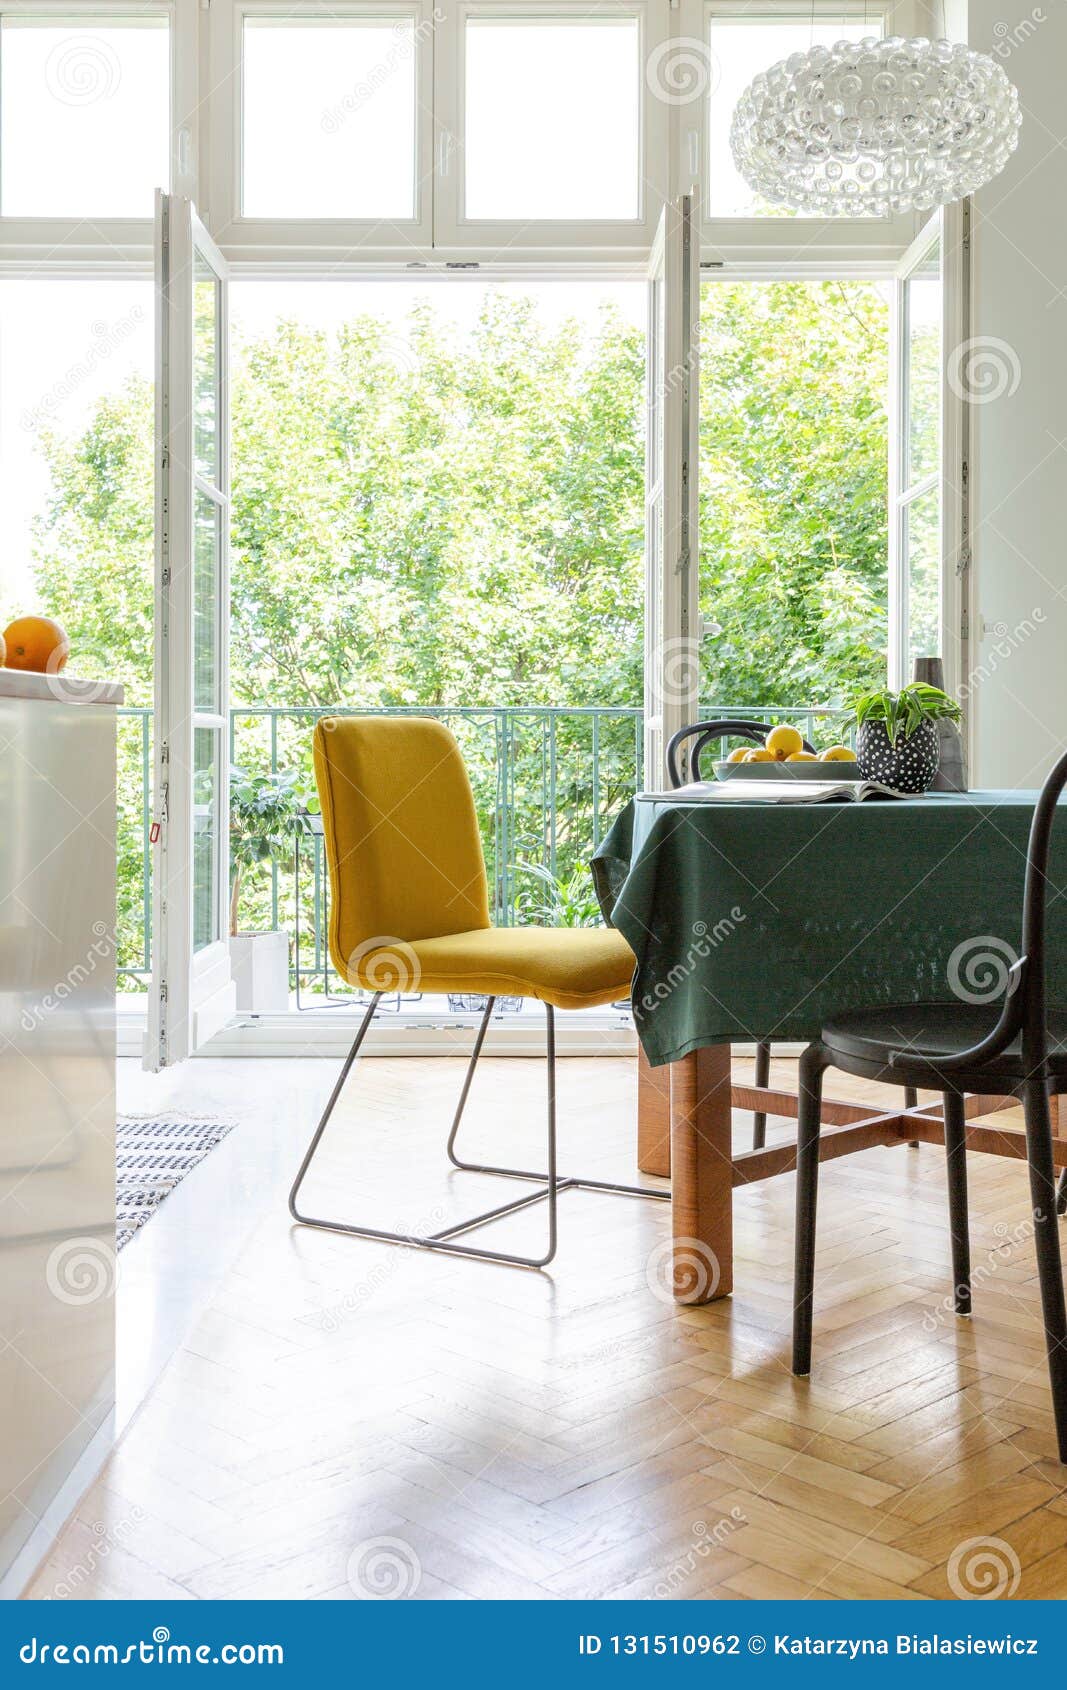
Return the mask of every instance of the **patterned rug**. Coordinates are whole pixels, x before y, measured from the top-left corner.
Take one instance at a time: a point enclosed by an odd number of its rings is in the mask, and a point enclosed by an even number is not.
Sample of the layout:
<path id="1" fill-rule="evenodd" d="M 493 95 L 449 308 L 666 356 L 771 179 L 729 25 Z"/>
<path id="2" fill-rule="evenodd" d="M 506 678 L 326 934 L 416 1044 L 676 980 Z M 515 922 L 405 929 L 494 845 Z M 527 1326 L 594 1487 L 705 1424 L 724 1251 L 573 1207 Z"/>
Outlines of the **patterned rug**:
<path id="1" fill-rule="evenodd" d="M 171 1112 L 159 1115 L 119 1115 L 116 1133 L 117 1191 L 117 1248 L 121 1250 L 183 1179 L 231 1132 L 235 1121 L 201 1114 L 192 1116 Z"/>

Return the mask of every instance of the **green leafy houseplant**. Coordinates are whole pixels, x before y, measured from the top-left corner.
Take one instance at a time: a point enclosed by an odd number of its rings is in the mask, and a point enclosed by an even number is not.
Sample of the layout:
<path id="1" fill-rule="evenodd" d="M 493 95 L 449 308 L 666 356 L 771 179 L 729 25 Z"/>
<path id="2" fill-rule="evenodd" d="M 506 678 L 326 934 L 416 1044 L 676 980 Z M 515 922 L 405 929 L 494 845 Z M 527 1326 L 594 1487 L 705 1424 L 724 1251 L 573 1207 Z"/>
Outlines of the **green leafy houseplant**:
<path id="1" fill-rule="evenodd" d="M 940 689 L 923 682 L 913 682 L 896 693 L 888 689 L 863 694 L 855 702 L 855 719 L 858 728 L 869 722 L 880 722 L 884 724 L 889 744 L 895 746 L 899 735 L 908 740 L 923 723 L 946 719 L 958 723 L 962 717 L 961 707 Z"/>
<path id="2" fill-rule="evenodd" d="M 231 767 L 230 804 L 230 854 L 231 868 L 230 933 L 236 937 L 240 891 L 243 878 L 272 862 L 287 864 L 292 860 L 295 836 L 312 832 L 311 817 L 320 809 L 316 793 L 307 790 L 295 772 L 258 773 Z"/>

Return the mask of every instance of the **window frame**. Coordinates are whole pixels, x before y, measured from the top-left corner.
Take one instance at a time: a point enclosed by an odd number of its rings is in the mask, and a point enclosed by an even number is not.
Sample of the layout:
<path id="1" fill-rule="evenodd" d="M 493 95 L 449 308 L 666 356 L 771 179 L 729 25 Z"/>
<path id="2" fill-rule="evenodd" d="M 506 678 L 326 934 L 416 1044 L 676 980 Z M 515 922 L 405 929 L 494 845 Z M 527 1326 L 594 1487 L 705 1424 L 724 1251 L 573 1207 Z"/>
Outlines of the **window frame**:
<path id="1" fill-rule="evenodd" d="M 701 236 L 703 266 L 756 276 L 772 268 L 812 278 L 823 273 L 885 275 L 885 266 L 895 266 L 917 232 L 921 220 L 916 214 L 882 218 L 789 218 L 712 216 L 707 209 L 710 195 L 705 191 Z M 920 32 L 923 15 L 921 0 L 780 0 L 679 0 L 680 38 L 697 41 L 709 52 L 709 32 L 714 18 L 754 25 L 761 21 L 794 20 L 803 23 L 851 15 L 881 25 L 885 34 L 907 35 Z M 700 180 L 707 183 L 711 168 L 707 97 L 680 105 L 677 163 L 683 181 L 692 176 L 696 164 Z"/>
<path id="2" fill-rule="evenodd" d="M 939 496 L 940 552 L 940 631 L 946 690 L 956 697 L 969 674 L 970 602 L 969 416 L 967 403 L 948 375 L 953 353 L 967 341 L 970 303 L 970 205 L 967 201 L 942 207 L 931 215 L 898 265 L 891 308 L 889 514 L 889 686 L 897 688 L 911 680 L 908 563 L 909 516 L 918 501 L 936 491 Z M 909 285 L 920 262 L 939 247 L 941 292 L 940 455 L 934 470 L 914 481 L 910 480 L 909 445 Z"/>
<path id="3" fill-rule="evenodd" d="M 327 6 L 316 0 L 216 0 L 209 13 L 210 95 L 207 102 L 207 163 L 203 193 L 205 221 L 230 263 L 270 263 L 272 256 L 333 265 L 350 257 L 417 257 L 432 245 L 434 183 L 432 125 L 435 32 L 433 0 L 339 0 Z M 412 219 L 270 218 L 244 216 L 241 206 L 243 159 L 243 39 L 245 19 L 275 17 L 291 24 L 304 17 L 337 24 L 347 19 L 413 19 L 415 26 L 415 215 Z"/>
<path id="4" fill-rule="evenodd" d="M 169 183 L 157 185 L 167 191 L 189 193 L 195 180 L 197 88 L 197 0 L 0 0 L 0 18 L 17 17 L 46 22 L 105 21 L 161 16 L 169 26 Z M 153 207 L 149 204 L 143 218 L 61 218 L 46 216 L 5 217 L 0 206 L 0 272 L 18 274 L 45 267 L 51 272 L 80 271 L 88 264 L 97 270 L 150 265 L 152 249 Z"/>
<path id="5" fill-rule="evenodd" d="M 513 264 L 517 258 L 557 254 L 640 262 L 642 269 L 654 242 L 662 208 L 670 198 L 669 171 L 670 144 L 667 108 L 651 96 L 645 70 L 650 52 L 669 38 L 672 13 L 664 0 L 614 0 L 600 6 L 589 0 L 442 0 L 447 19 L 439 33 L 435 98 L 435 190 L 434 257 L 446 261 L 479 255 L 490 262 Z M 466 27 L 469 19 L 498 18 L 536 22 L 635 19 L 638 26 L 639 168 L 637 218 L 630 220 L 475 220 L 467 217 L 464 204 Z"/>

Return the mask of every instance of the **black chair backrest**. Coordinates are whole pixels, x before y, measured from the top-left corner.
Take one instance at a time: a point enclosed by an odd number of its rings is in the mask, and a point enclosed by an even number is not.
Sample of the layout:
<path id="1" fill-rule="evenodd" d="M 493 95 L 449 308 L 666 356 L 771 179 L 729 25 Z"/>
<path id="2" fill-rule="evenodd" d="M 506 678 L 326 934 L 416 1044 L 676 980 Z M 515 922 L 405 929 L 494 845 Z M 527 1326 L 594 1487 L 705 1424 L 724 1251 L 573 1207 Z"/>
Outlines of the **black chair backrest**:
<path id="1" fill-rule="evenodd" d="M 1047 936 L 1046 927 L 1049 885 L 1048 872 L 1052 833 L 1059 799 L 1067 783 L 1067 753 L 1064 753 L 1053 768 L 1042 789 L 1034 814 L 1028 843 L 1022 927 L 1022 975 L 1016 995 L 1018 1004 L 1017 1015 L 1021 1026 L 1024 1057 L 1030 1070 L 1044 1064 L 1047 1053 L 1046 967 Z"/>
<path id="2" fill-rule="evenodd" d="M 771 725 L 749 721 L 717 720 L 696 723 L 680 730 L 672 736 L 666 750 L 666 763 L 671 786 L 676 789 L 683 784 L 678 765 L 677 749 L 688 739 L 695 737 L 696 741 L 690 752 L 689 780 L 701 780 L 700 756 L 707 743 L 713 739 L 742 738 L 762 745 L 771 730 Z M 815 749 L 805 740 L 802 748 L 810 753 Z"/>

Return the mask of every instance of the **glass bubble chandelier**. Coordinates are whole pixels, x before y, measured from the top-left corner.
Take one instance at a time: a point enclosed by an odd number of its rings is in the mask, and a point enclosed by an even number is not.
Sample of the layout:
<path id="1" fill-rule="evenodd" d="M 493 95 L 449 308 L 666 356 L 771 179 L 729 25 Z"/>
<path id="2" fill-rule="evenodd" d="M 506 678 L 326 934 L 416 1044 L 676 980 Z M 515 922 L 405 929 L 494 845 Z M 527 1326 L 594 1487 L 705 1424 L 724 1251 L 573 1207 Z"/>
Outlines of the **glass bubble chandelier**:
<path id="1" fill-rule="evenodd" d="M 735 108 L 730 139 L 735 165 L 750 187 L 766 201 L 818 217 L 880 215 L 929 210 L 971 194 L 999 174 L 1016 148 L 1022 120 L 1017 90 L 994 59 L 949 40 L 893 38 L 817 46 L 777 63 L 754 79 Z"/>

